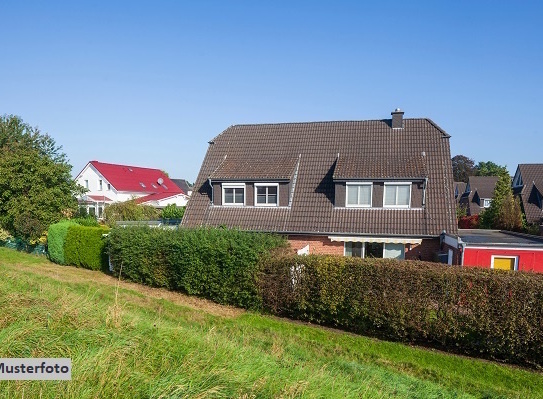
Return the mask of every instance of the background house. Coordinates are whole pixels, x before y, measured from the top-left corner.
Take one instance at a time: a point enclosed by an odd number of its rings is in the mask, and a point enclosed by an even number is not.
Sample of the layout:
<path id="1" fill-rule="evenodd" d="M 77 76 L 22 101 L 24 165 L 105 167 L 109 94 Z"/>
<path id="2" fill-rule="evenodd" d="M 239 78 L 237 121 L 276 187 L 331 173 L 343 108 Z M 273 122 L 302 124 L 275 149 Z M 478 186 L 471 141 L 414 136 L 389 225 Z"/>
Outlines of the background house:
<path id="1" fill-rule="evenodd" d="M 463 194 L 465 193 L 466 189 L 467 183 L 463 182 L 454 182 L 454 198 L 458 204 Z"/>
<path id="2" fill-rule="evenodd" d="M 138 203 L 151 205 L 158 208 L 162 208 L 169 204 L 180 206 L 186 205 L 188 197 L 184 191 L 171 181 L 165 173 L 158 169 L 147 168 L 90 161 L 75 178 L 78 184 L 89 190 L 85 195 L 78 199 L 80 206 L 86 208 L 89 213 L 101 217 L 105 206 L 114 202 L 121 202 L 136 198 Z"/>
<path id="3" fill-rule="evenodd" d="M 528 223 L 533 224 L 537 224 L 541 226 L 543 232 L 543 164 L 519 164 L 513 179 L 513 188 L 514 194 L 520 198 L 522 208 Z"/>
<path id="4" fill-rule="evenodd" d="M 290 123 L 232 126 L 211 140 L 181 226 L 226 226 L 255 231 L 276 232 L 287 235 L 292 247 L 303 253 L 323 253 L 353 256 L 435 260 L 438 252 L 447 252 L 440 237 L 443 230 L 453 234 L 457 232 L 449 135 L 428 118 L 404 119 L 402 110 L 392 112 L 392 119 L 360 121 Z"/>
<path id="5" fill-rule="evenodd" d="M 489 207 L 492 200 L 495 187 L 499 177 L 497 176 L 470 176 L 464 192 L 460 197 L 459 204 L 465 208 L 468 215 L 478 215 L 485 209 Z"/>

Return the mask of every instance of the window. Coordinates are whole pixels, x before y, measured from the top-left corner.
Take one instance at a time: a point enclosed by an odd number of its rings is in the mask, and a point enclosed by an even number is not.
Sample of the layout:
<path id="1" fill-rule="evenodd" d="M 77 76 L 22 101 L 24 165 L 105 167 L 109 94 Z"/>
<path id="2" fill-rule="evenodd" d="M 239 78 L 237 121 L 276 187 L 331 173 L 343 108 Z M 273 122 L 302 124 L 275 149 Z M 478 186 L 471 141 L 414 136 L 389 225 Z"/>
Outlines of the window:
<path id="1" fill-rule="evenodd" d="M 139 182 L 139 183 L 142 188 L 146 188 L 146 186 L 143 182 Z"/>
<path id="2" fill-rule="evenodd" d="M 100 192 L 103 188 L 103 181 L 101 180 L 99 180 L 99 190 Z"/>
<path id="3" fill-rule="evenodd" d="M 364 243 L 360 242 L 345 242 L 344 245 L 344 252 L 345 256 L 354 257 L 364 257 Z"/>
<path id="4" fill-rule="evenodd" d="M 384 190 L 384 207 L 399 207 L 406 208 L 410 207 L 411 187 L 411 183 L 390 183 L 392 184 L 385 183 Z"/>
<path id="5" fill-rule="evenodd" d="M 255 194 L 256 198 L 255 203 L 256 206 L 278 206 L 278 184 L 255 184 Z"/>
<path id="6" fill-rule="evenodd" d="M 482 199 L 484 209 L 485 208 L 491 207 L 490 206 L 492 200 L 490 199 Z"/>
<path id="7" fill-rule="evenodd" d="M 89 181 L 87 180 L 83 181 L 85 182 L 85 188 L 88 189 L 89 189 Z"/>
<path id="8" fill-rule="evenodd" d="M 245 184 L 229 183 L 223 183 L 222 187 L 223 205 L 230 205 L 241 206 L 245 205 Z"/>
<path id="9" fill-rule="evenodd" d="M 107 185 L 107 189 L 108 191 L 111 190 L 111 184 L 108 183 Z"/>
<path id="10" fill-rule="evenodd" d="M 347 190 L 346 203 L 346 207 L 371 207 L 372 203 L 372 183 L 347 183 L 346 190 Z"/>

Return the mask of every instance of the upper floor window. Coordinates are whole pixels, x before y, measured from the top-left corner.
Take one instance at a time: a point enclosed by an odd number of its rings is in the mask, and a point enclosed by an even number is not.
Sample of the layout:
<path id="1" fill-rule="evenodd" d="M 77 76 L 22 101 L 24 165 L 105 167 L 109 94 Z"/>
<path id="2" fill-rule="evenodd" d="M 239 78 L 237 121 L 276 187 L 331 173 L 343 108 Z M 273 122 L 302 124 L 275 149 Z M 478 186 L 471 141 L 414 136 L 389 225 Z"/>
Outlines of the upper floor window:
<path id="1" fill-rule="evenodd" d="M 99 190 L 101 191 L 103 188 L 103 181 L 101 180 L 99 180 Z"/>
<path id="2" fill-rule="evenodd" d="M 107 190 L 111 190 L 111 184 L 108 183 L 107 186 Z"/>
<path id="3" fill-rule="evenodd" d="M 408 208 L 410 207 L 411 191 L 411 185 L 410 181 L 405 183 L 385 183 L 384 188 L 384 207 L 393 207 Z"/>
<path id="4" fill-rule="evenodd" d="M 241 206 L 245 205 L 245 184 L 241 183 L 222 183 L 222 191 L 223 205 L 230 205 Z"/>
<path id="5" fill-rule="evenodd" d="M 84 181 L 85 185 L 85 188 L 88 189 L 89 189 L 89 181 L 87 180 Z"/>
<path id="6" fill-rule="evenodd" d="M 255 194 L 256 198 L 255 203 L 256 206 L 278 206 L 278 184 L 274 183 L 263 183 L 261 184 L 255 184 Z"/>
<path id="7" fill-rule="evenodd" d="M 493 200 L 489 199 L 482 199 L 483 204 L 481 205 L 485 208 L 486 208 L 490 207 L 491 201 Z"/>
<path id="8" fill-rule="evenodd" d="M 347 183 L 346 190 L 347 188 L 346 205 L 348 207 L 371 207 L 372 203 L 372 183 Z"/>

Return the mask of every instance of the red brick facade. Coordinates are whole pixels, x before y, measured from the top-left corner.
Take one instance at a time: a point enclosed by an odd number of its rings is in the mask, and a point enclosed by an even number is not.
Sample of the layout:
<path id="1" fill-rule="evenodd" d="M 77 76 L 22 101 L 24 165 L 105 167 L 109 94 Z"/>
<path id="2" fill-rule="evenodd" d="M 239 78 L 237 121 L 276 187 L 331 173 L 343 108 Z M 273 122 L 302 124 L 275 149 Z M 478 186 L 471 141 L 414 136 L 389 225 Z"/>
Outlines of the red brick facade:
<path id="1" fill-rule="evenodd" d="M 309 245 L 309 254 L 344 255 L 344 243 L 339 241 L 332 241 L 326 236 L 296 235 L 289 235 L 288 240 L 293 250 L 297 251 Z M 434 239 L 423 239 L 421 244 L 406 244 L 405 249 L 405 259 L 410 260 L 415 260 L 419 259 L 433 262 L 437 261 L 437 253 L 448 253 L 449 246 L 445 244 L 440 245 L 439 237 Z M 459 260 L 459 254 L 457 248 L 453 248 L 453 264 L 458 264 Z"/>

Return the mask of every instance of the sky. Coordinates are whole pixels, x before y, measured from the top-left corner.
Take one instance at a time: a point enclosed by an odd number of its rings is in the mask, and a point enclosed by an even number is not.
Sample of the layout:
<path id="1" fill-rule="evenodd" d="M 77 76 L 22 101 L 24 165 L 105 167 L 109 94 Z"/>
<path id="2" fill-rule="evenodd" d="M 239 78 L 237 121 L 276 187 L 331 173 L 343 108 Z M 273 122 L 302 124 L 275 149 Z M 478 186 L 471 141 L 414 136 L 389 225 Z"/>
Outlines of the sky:
<path id="1" fill-rule="evenodd" d="M 90 160 L 162 169 L 172 177 L 195 181 L 210 140 L 234 124 L 384 119 L 397 107 L 405 111 L 405 118 L 430 118 L 450 135 L 451 155 L 465 154 L 476 162 L 488 160 L 507 167 L 512 175 L 518 163 L 543 163 L 543 1 L 476 1 L 261 1 L 229 0 L 212 1 L 40 1 L 0 0 L 0 115 L 17 115 L 29 124 L 52 136 L 68 156 L 75 177 Z"/>

